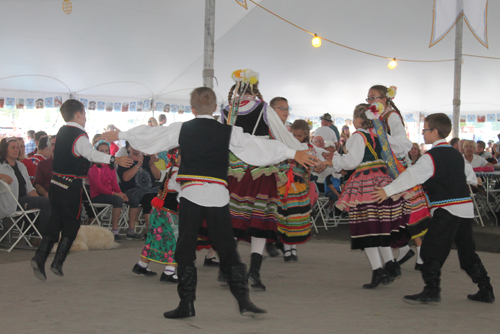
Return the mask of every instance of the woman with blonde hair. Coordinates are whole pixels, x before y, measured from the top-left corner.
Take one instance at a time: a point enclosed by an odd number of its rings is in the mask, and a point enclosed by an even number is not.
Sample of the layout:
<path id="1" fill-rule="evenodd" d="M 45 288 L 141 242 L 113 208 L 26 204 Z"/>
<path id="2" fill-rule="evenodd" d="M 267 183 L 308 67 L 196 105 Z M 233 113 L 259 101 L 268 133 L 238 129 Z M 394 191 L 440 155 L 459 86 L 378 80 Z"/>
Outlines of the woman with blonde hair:
<path id="1" fill-rule="evenodd" d="M 412 148 L 408 153 L 408 157 L 410 160 L 411 165 L 414 165 L 418 159 L 422 156 L 422 152 L 420 148 L 419 144 L 415 143 L 412 144 Z"/>
<path id="2" fill-rule="evenodd" d="M 152 127 L 159 126 L 159 125 L 157 121 L 154 117 L 150 117 L 148 120 L 147 125 Z"/>

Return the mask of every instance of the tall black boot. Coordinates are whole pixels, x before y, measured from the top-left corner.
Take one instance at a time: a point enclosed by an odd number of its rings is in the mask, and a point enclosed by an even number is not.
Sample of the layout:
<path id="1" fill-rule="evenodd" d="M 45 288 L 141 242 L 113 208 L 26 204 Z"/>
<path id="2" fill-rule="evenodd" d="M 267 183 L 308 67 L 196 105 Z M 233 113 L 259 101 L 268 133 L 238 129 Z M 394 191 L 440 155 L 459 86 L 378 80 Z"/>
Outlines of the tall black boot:
<path id="1" fill-rule="evenodd" d="M 53 261 L 50 268 L 52 272 L 58 276 L 63 277 L 64 275 L 62 269 L 62 267 L 67 255 L 69 252 L 72 245 L 73 241 L 66 237 L 62 237 L 60 241 Z"/>
<path id="2" fill-rule="evenodd" d="M 259 308 L 253 304 L 250 300 L 249 295 L 248 282 L 245 276 L 246 270 L 245 264 L 241 263 L 230 268 L 228 275 L 228 281 L 231 292 L 238 302 L 239 310 L 242 315 L 247 316 L 255 317 L 256 315 L 263 314 L 267 313 L 267 311 Z"/>
<path id="3" fill-rule="evenodd" d="M 469 300 L 482 302 L 489 303 L 494 303 L 495 299 L 492 286 L 487 272 L 482 262 L 477 262 L 466 270 L 467 274 L 471 277 L 474 283 L 478 284 L 479 290 L 476 294 L 470 294 L 466 296 Z"/>
<path id="4" fill-rule="evenodd" d="M 197 272 L 196 267 L 192 266 L 186 267 L 178 267 L 178 275 L 179 279 L 177 288 L 180 299 L 179 305 L 176 309 L 166 312 L 163 314 L 165 318 L 175 319 L 180 318 L 194 317 L 195 315 L 194 302 L 196 298 Z"/>
<path id="5" fill-rule="evenodd" d="M 441 264 L 436 261 L 430 261 L 424 263 L 422 269 L 422 276 L 424 281 L 426 285 L 421 293 L 413 295 L 406 295 L 403 299 L 406 303 L 415 305 L 420 304 L 437 305 L 441 302 L 440 295 L 440 286 Z"/>
<path id="6" fill-rule="evenodd" d="M 373 289 L 375 288 L 381 283 L 385 285 L 389 284 L 390 281 L 388 272 L 383 268 L 379 268 L 377 269 L 372 271 L 372 279 L 370 283 L 362 285 L 364 289 Z"/>
<path id="7" fill-rule="evenodd" d="M 252 253 L 251 256 L 251 261 L 250 268 L 248 272 L 247 279 L 251 282 L 251 286 L 256 289 L 263 291 L 266 291 L 266 287 L 262 282 L 260 276 L 260 270 L 263 258 L 261 254 L 256 253 Z"/>
<path id="8" fill-rule="evenodd" d="M 400 278 L 402 274 L 401 273 L 401 268 L 397 261 L 392 260 L 394 261 L 390 261 L 385 264 L 385 268 L 389 275 L 389 279 L 391 283 L 396 279 Z"/>
<path id="9" fill-rule="evenodd" d="M 34 257 L 31 259 L 30 263 L 33 269 L 35 277 L 42 281 L 46 281 L 45 263 L 50 252 L 57 240 L 55 238 L 48 236 L 44 236 L 42 240 L 40 245 L 37 250 Z"/>

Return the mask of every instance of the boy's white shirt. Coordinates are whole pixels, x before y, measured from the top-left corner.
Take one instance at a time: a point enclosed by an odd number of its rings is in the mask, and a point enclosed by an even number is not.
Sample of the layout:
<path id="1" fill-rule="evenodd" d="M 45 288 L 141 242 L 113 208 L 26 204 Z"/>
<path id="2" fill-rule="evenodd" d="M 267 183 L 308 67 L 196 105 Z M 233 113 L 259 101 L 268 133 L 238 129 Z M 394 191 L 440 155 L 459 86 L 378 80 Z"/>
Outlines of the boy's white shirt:
<path id="1" fill-rule="evenodd" d="M 409 167 L 406 171 L 402 173 L 389 185 L 383 188 L 387 196 L 391 196 L 398 193 L 408 190 L 419 184 L 423 184 L 434 175 L 434 164 L 429 154 L 423 154 L 421 158 L 413 165 Z M 474 218 L 473 203 L 468 203 L 458 204 L 441 207 L 454 215 L 463 218 Z M 477 185 L 477 178 L 470 164 L 465 164 L 464 171 L 467 183 L 473 185 Z M 433 148 L 438 144 L 446 142 L 445 138 L 432 143 Z M 432 214 L 436 208 L 431 209 L 431 214 Z"/>
<path id="2" fill-rule="evenodd" d="M 77 141 L 74 147 L 74 153 L 79 156 L 82 156 L 88 160 L 92 162 L 99 163 L 104 163 L 109 164 L 110 162 L 111 156 L 104 153 L 100 152 L 94 148 L 87 137 L 81 136 Z M 75 122 L 67 122 L 66 125 L 76 127 L 84 131 L 85 131 L 84 127 L 79 124 Z"/>
<path id="3" fill-rule="evenodd" d="M 238 157 L 249 164 L 257 166 L 265 166 L 275 164 L 287 159 L 294 159 L 296 150 L 289 148 L 284 144 L 276 140 L 262 139 L 243 132 L 242 128 L 234 126 L 232 127 L 229 149 Z M 132 147 L 142 152 L 149 154 L 154 154 L 174 148 L 179 146 L 178 140 L 183 123 L 177 122 L 165 127 L 151 127 L 144 125 L 138 126 L 133 128 L 128 131 L 119 133 L 119 139 L 128 141 Z M 223 185 L 211 183 L 202 183 L 202 184 L 185 188 L 180 192 L 180 196 L 185 198 L 192 202 L 201 206 L 212 207 L 221 207 L 229 204 L 229 193 L 227 188 Z M 203 118 L 215 120 L 212 115 L 198 115 L 197 118 Z"/>

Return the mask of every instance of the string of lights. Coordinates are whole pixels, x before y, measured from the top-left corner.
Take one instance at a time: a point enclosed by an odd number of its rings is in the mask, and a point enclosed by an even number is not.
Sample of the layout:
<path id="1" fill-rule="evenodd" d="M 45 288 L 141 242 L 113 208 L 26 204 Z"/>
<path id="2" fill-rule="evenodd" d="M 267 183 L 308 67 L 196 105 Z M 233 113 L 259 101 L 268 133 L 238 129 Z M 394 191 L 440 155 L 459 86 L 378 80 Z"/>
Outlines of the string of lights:
<path id="1" fill-rule="evenodd" d="M 350 50 L 372 56 L 376 57 L 383 58 L 390 60 L 388 65 L 389 69 L 394 69 L 397 65 L 397 61 L 408 62 L 434 63 L 439 62 L 451 62 L 456 59 L 427 60 L 405 59 L 385 56 L 365 51 L 348 46 L 320 36 L 284 18 L 261 5 L 253 0 L 249 0 L 250 2 L 274 16 L 295 27 L 313 36 L 312 43 L 313 47 L 317 48 L 321 46 L 323 41 L 325 41 Z M 481 58 L 487 59 L 500 60 L 500 57 L 493 57 L 476 55 L 466 54 L 462 54 L 462 56 Z"/>

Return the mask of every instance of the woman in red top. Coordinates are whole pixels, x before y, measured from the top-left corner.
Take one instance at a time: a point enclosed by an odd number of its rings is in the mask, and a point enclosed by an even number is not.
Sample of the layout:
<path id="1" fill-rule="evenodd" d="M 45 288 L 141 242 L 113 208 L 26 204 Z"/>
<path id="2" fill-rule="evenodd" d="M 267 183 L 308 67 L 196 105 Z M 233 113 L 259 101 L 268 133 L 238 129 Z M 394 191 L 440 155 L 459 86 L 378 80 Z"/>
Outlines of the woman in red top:
<path id="1" fill-rule="evenodd" d="M 121 238 L 118 233 L 118 225 L 123 203 L 128 201 L 128 197 L 123 193 L 121 191 L 118 185 L 116 175 L 113 164 L 95 164 L 89 169 L 88 177 L 90 188 L 90 196 L 93 203 L 109 204 L 113 205 L 112 216 L 112 232 L 114 235 L 115 241 L 121 241 Z M 109 154 L 110 144 L 103 140 L 99 140 L 94 147 L 98 150 L 106 154 Z"/>

